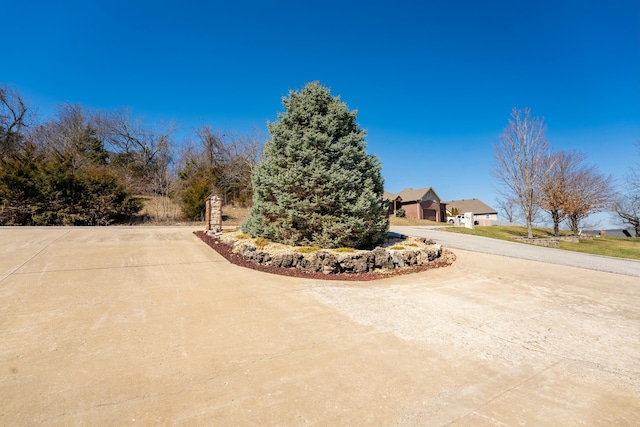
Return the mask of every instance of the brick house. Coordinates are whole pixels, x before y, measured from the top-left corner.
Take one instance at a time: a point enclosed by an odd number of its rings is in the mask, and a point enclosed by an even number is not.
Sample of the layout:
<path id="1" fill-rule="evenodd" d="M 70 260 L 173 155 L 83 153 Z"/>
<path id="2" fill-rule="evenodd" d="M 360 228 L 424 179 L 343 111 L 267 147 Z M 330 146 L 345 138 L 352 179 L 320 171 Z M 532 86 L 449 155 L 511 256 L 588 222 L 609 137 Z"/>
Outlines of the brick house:
<path id="1" fill-rule="evenodd" d="M 431 220 L 437 222 L 446 222 L 446 206 L 441 201 L 436 192 L 430 187 L 427 188 L 417 189 L 407 188 L 396 194 L 390 193 L 385 191 L 384 195 L 385 199 L 389 201 L 389 215 L 394 215 L 397 210 L 402 208 L 405 212 L 407 218 Z"/>

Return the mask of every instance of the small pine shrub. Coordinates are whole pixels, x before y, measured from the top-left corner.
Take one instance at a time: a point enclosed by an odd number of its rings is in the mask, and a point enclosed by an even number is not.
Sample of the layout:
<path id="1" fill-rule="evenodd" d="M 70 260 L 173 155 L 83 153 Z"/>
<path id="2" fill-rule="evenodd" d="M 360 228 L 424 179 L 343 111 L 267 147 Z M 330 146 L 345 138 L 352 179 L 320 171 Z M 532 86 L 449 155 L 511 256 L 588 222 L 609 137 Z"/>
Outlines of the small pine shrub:
<path id="1" fill-rule="evenodd" d="M 397 209 L 395 213 L 396 217 L 403 218 L 406 216 L 406 211 L 404 209 L 400 208 L 401 209 Z"/>

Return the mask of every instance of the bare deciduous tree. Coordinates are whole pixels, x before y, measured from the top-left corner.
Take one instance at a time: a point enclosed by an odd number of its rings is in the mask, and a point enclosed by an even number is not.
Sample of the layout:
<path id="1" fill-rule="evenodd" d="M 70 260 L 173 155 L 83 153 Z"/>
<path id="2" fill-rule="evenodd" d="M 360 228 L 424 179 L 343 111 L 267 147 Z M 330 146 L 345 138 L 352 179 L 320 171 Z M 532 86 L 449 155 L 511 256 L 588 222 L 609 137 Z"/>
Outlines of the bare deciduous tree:
<path id="1" fill-rule="evenodd" d="M 236 202 L 242 205 L 247 203 L 251 200 L 253 191 L 251 177 L 261 154 L 261 145 L 259 133 L 255 133 L 250 136 L 232 136 L 228 145 L 229 161 L 226 168 L 224 176 L 225 185 L 228 192 L 235 198 Z"/>
<path id="2" fill-rule="evenodd" d="M 223 164 L 228 161 L 228 150 L 224 142 L 225 134 L 217 131 L 213 131 L 210 126 L 204 126 L 196 130 L 196 134 L 198 137 L 200 148 L 199 152 L 200 162 L 204 162 L 204 165 L 211 167 L 215 167 Z"/>
<path id="3" fill-rule="evenodd" d="M 89 160 L 84 154 L 82 145 L 87 136 L 88 123 L 88 119 L 87 115 L 79 104 L 64 104 L 57 106 L 57 113 L 55 118 L 43 124 L 33 131 L 33 137 L 42 146 L 46 147 L 47 151 L 54 154 L 60 158 L 64 158 L 68 163 L 72 174 L 89 162 Z"/>
<path id="4" fill-rule="evenodd" d="M 548 173 L 542 181 L 541 190 L 541 208 L 550 214 L 552 219 L 555 236 L 559 236 L 559 224 L 567 218 L 567 204 L 569 200 L 571 192 L 576 183 L 574 183 L 581 163 L 586 159 L 582 153 L 559 151 L 549 157 Z"/>
<path id="5" fill-rule="evenodd" d="M 113 166 L 120 166 L 122 177 L 128 188 L 143 194 L 153 192 L 156 172 L 158 168 L 163 168 L 168 165 L 161 165 L 157 163 L 170 159 L 162 154 L 167 147 L 175 128 L 172 124 L 155 128 L 147 126 L 141 118 L 134 118 L 131 110 L 122 109 L 101 114 L 96 117 L 96 121 L 99 133 L 113 153 Z"/>
<path id="6" fill-rule="evenodd" d="M 506 221 L 513 224 L 516 220 L 517 214 L 517 202 L 512 198 L 503 198 L 501 199 L 497 199 L 496 202 L 499 209 Z"/>
<path id="7" fill-rule="evenodd" d="M 136 147 L 142 144 L 139 139 L 143 133 L 143 121 L 140 119 L 133 119 L 131 110 L 126 109 L 117 110 L 99 113 L 96 118 L 100 134 L 108 145 L 111 151 L 127 156 L 135 151 Z"/>
<path id="8" fill-rule="evenodd" d="M 579 234 L 581 222 L 590 215 L 604 210 L 610 207 L 614 192 L 613 191 L 611 178 L 600 174 L 595 166 L 584 166 L 578 165 L 574 172 L 570 176 L 569 185 L 566 199 L 563 208 L 569 226 L 574 234 Z"/>
<path id="9" fill-rule="evenodd" d="M 614 209 L 623 224 L 631 225 L 634 229 L 636 237 L 640 237 L 640 141 L 636 145 L 638 157 L 634 165 L 626 175 L 625 178 L 622 193 L 617 196 Z"/>
<path id="10" fill-rule="evenodd" d="M 27 119 L 28 108 L 18 91 L 11 88 L 5 85 L 0 85 L 0 159 L 17 149 L 23 137 L 22 133 L 23 129 L 28 126 Z"/>
<path id="11" fill-rule="evenodd" d="M 170 195 L 175 183 L 174 174 L 172 168 L 174 164 L 172 141 L 168 136 L 162 136 L 158 143 L 158 152 L 157 157 L 151 178 L 152 186 L 152 190 L 154 194 L 154 213 L 156 221 L 167 221 L 174 218 L 169 218 L 170 208 Z"/>
<path id="12" fill-rule="evenodd" d="M 548 172 L 548 157 L 549 147 L 545 134 L 546 128 L 542 119 L 530 116 L 530 108 L 525 108 L 523 112 L 514 108 L 508 125 L 500 136 L 499 143 L 494 145 L 494 167 L 493 174 L 497 181 L 500 193 L 504 198 L 515 200 L 522 211 L 526 224 L 529 238 L 533 238 L 533 221 L 539 205 L 540 189 L 542 182 Z"/>

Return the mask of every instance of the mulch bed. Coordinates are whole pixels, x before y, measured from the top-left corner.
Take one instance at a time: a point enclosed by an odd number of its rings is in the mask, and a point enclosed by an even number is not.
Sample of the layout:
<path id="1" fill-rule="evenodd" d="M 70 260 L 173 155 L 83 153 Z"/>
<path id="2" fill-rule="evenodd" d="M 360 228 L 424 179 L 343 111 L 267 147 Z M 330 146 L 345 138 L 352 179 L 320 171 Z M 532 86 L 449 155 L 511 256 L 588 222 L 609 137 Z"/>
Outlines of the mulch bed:
<path id="1" fill-rule="evenodd" d="M 249 262 L 241 255 L 232 252 L 231 248 L 217 239 L 208 235 L 203 231 L 196 231 L 193 233 L 209 246 L 231 263 L 239 266 L 263 272 L 280 275 L 301 278 L 327 280 L 352 281 L 369 281 L 387 278 L 395 276 L 421 272 L 437 268 L 450 266 L 456 259 L 455 254 L 443 248 L 441 257 L 424 266 L 407 267 L 387 272 L 351 273 L 325 274 L 321 272 L 305 272 L 296 268 L 283 268 L 266 266 Z"/>

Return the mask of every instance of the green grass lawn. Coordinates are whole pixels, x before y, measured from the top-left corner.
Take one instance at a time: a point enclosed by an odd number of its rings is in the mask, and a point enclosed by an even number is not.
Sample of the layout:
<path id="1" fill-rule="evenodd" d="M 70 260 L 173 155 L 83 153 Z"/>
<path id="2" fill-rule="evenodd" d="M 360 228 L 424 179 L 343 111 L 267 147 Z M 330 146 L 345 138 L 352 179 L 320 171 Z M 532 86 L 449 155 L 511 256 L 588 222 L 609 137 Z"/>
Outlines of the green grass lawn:
<path id="1" fill-rule="evenodd" d="M 592 241 L 583 240 L 578 243 L 564 242 L 560 241 L 560 249 L 572 251 L 607 256 L 640 260 L 640 239 L 636 238 L 612 237 L 607 236 L 603 237 L 594 237 Z M 513 241 L 512 237 L 527 237 L 527 227 L 507 226 L 489 226 L 485 227 L 477 226 L 473 229 L 469 229 L 462 227 L 449 227 L 445 229 L 447 231 L 480 236 L 504 240 Z M 534 228 L 533 233 L 535 237 L 543 238 L 553 236 L 553 230 L 544 228 Z M 561 234 L 571 234 L 567 231 L 561 231 Z"/>
<path id="2" fill-rule="evenodd" d="M 582 241 L 578 243 L 560 242 L 560 249 L 599 255 L 640 260 L 640 239 L 636 238 L 612 237 L 596 237 L 591 241 Z"/>

